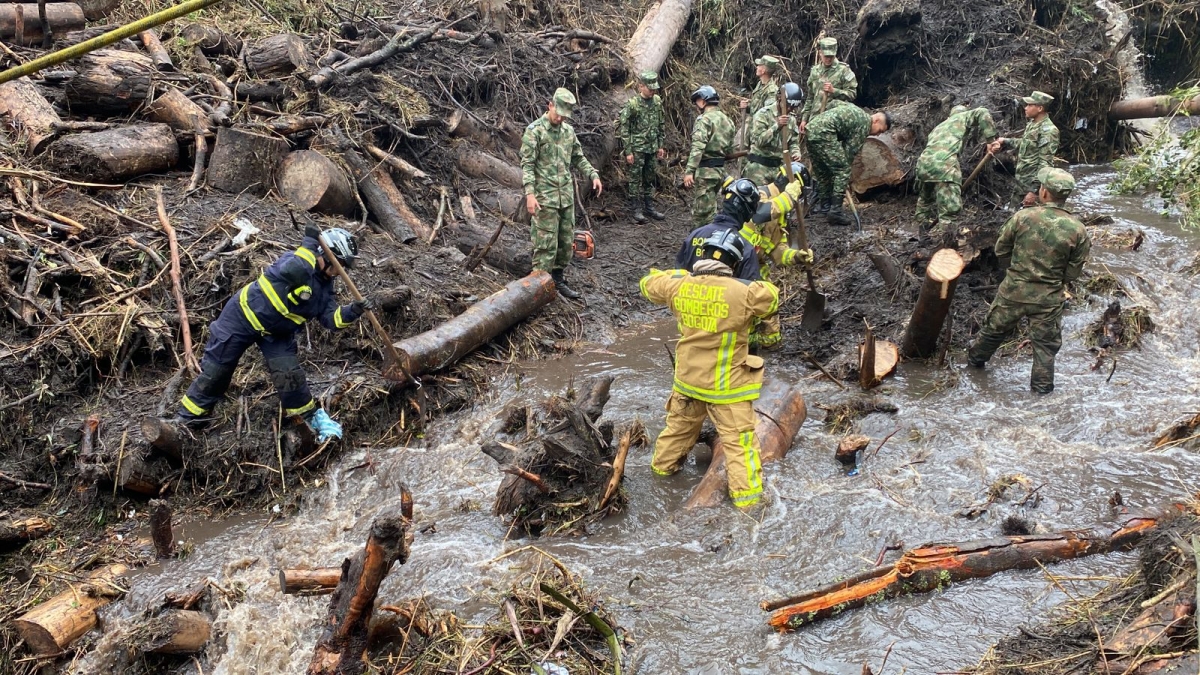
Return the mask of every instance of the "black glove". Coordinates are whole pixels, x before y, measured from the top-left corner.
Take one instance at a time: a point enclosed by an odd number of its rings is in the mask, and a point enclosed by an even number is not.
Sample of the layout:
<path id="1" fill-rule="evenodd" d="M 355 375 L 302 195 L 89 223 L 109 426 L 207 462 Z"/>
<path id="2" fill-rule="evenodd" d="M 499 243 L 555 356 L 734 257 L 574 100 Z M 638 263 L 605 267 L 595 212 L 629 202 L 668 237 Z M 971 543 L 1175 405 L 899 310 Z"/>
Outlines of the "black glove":
<path id="1" fill-rule="evenodd" d="M 351 303 L 351 308 L 356 314 L 361 316 L 365 311 L 377 309 L 378 305 L 377 301 L 372 297 L 368 296 L 361 300 Z"/>
<path id="2" fill-rule="evenodd" d="M 321 230 L 315 225 L 310 223 L 305 225 L 304 233 L 305 237 L 309 237 L 315 239 L 320 243 L 320 238 Z"/>

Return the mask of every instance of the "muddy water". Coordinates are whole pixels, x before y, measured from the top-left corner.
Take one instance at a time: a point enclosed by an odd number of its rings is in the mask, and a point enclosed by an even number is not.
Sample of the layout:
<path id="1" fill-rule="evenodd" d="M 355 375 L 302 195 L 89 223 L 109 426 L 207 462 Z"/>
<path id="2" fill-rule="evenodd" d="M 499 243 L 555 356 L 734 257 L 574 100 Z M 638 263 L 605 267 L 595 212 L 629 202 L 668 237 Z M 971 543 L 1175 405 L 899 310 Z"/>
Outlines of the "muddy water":
<path id="1" fill-rule="evenodd" d="M 887 672 L 936 673 L 975 663 L 998 637 L 1046 616 L 1068 596 L 1085 594 L 1133 568 L 1133 555 L 1117 554 L 1054 566 L 1061 589 L 1038 571 L 1014 572 L 950 587 L 944 593 L 887 601 L 782 637 L 767 629 L 758 601 L 828 582 L 870 566 L 885 538 L 917 543 L 994 536 L 1004 516 L 1018 512 L 1048 531 L 1112 520 L 1107 498 L 1118 489 L 1129 504 L 1146 505 L 1193 491 L 1200 461 L 1190 449 L 1148 450 L 1148 440 L 1182 412 L 1200 410 L 1200 362 L 1196 359 L 1200 282 L 1179 270 L 1191 262 L 1200 242 L 1159 215 L 1151 202 L 1107 195 L 1108 169 L 1077 167 L 1081 188 L 1074 201 L 1077 210 L 1114 216 L 1117 228 L 1140 226 L 1147 240 L 1138 254 L 1095 247 L 1091 267 L 1111 269 L 1137 303 L 1149 306 L 1159 330 L 1144 338 L 1142 350 L 1122 354 L 1110 383 L 1107 367 L 1095 373 L 1081 333 L 1103 306 L 1074 304 L 1066 316 L 1056 393 L 1040 398 L 1028 393 L 1029 357 L 998 358 L 986 372 L 962 371 L 955 383 L 921 365 L 907 364 L 882 388 L 901 413 L 873 415 L 862 421 L 862 431 L 878 439 L 898 431 L 856 477 L 846 477 L 831 457 L 836 439 L 824 433 L 816 404 L 834 404 L 847 395 L 794 364 L 774 364 L 774 375 L 805 379 L 811 415 L 786 461 L 767 468 L 769 502 L 759 522 L 726 508 L 684 513 L 678 508 L 703 471 L 694 464 L 667 480 L 651 475 L 648 450 L 634 451 L 627 474 L 630 508 L 582 537 L 538 542 L 598 589 L 637 641 L 641 673 L 860 673 L 863 661 L 877 664 L 887 646 L 895 642 Z M 377 473 L 348 469 L 361 462 L 362 452 L 351 452 L 291 518 L 247 520 L 200 544 L 189 558 L 143 574 L 118 612 L 126 612 L 205 577 L 245 587 L 246 601 L 222 613 L 218 623 L 226 638 L 210 654 L 209 673 L 303 673 L 327 599 L 281 597 L 273 575 L 280 566 L 327 566 L 360 547 L 372 516 L 407 483 L 415 494 L 419 525 L 436 524 L 436 531 L 417 535 L 410 563 L 387 578 L 381 597 L 394 601 L 421 596 L 472 621 L 489 615 L 479 592 L 506 584 L 517 571 L 515 559 L 491 560 L 520 545 L 488 511 L 500 475 L 477 448 L 495 410 L 509 399 L 538 397 L 564 387 L 568 377 L 617 373 L 607 414 L 618 420 L 640 415 L 654 433 L 659 429 L 670 380 L 667 344 L 673 328 L 664 320 L 606 346 L 583 347 L 564 361 L 531 365 L 503 379 L 473 415 L 446 421 L 424 446 L 376 452 Z M 1003 474 L 1017 473 L 1042 488 L 1036 509 L 1004 502 L 974 521 L 954 516 Z"/>

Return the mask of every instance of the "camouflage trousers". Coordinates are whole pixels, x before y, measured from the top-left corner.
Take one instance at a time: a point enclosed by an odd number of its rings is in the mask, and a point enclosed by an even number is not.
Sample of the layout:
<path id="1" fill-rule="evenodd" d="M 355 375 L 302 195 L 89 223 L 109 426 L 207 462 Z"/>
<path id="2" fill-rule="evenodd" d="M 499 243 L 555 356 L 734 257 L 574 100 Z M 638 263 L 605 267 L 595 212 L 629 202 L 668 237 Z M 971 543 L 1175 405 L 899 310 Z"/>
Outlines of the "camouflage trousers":
<path id="1" fill-rule="evenodd" d="M 541 207 L 531 218 L 532 266 L 534 270 L 552 271 L 565 269 L 573 257 L 575 216 L 573 204 L 560 208 Z"/>
<path id="2" fill-rule="evenodd" d="M 771 182 L 779 172 L 779 168 L 766 166 L 753 162 L 747 161 L 741 177 L 750 180 L 757 186 L 761 186 Z"/>
<path id="3" fill-rule="evenodd" d="M 961 186 L 958 182 L 944 181 L 919 181 L 917 191 L 918 196 L 916 216 L 922 228 L 931 227 L 936 221 L 937 225 L 933 232 L 941 232 L 948 231 L 952 228 L 954 219 L 962 210 Z"/>
<path id="4" fill-rule="evenodd" d="M 817 186 L 818 198 L 825 199 L 844 194 L 849 184 L 853 157 L 849 157 L 845 147 L 836 136 L 809 136 L 807 143 L 810 152 L 812 173 Z"/>
<path id="5" fill-rule="evenodd" d="M 657 164 L 655 153 L 633 152 L 634 161 L 632 165 L 627 165 L 629 170 L 628 177 L 627 193 L 630 198 L 647 197 L 652 197 L 654 192 Z"/>
<path id="6" fill-rule="evenodd" d="M 724 179 L 724 170 L 715 168 L 699 168 L 694 175 L 693 198 L 691 213 L 694 227 L 699 227 L 710 223 L 717 211 L 720 200 L 719 192 Z"/>
<path id="7" fill-rule="evenodd" d="M 760 445 L 755 433 L 757 419 L 752 400 L 729 404 L 712 404 L 673 391 L 666 405 L 666 425 L 656 441 L 651 467 L 656 474 L 665 476 L 677 472 L 698 441 L 704 419 L 711 419 L 718 433 L 724 453 L 729 493 L 735 505 L 740 508 L 751 506 L 760 501 L 763 488 L 761 468 Z"/>
<path id="8" fill-rule="evenodd" d="M 968 360 L 971 364 L 979 366 L 985 364 L 1008 337 L 1017 327 L 1022 317 L 1029 317 L 1029 336 L 1033 349 L 1033 362 L 1031 376 L 1031 388 L 1037 393 L 1048 393 L 1054 389 L 1054 367 L 1055 357 L 1061 346 L 1062 304 L 1047 305 L 1016 302 L 998 296 L 992 303 L 979 335 L 969 349 Z"/>

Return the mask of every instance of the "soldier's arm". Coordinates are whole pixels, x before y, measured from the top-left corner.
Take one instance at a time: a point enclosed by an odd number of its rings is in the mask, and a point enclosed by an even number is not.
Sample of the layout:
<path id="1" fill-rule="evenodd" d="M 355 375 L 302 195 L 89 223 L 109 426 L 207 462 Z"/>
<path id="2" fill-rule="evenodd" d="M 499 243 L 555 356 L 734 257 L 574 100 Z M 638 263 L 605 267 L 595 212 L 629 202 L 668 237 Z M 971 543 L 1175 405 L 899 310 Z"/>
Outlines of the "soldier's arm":
<path id="1" fill-rule="evenodd" d="M 790 117 L 788 122 L 789 126 L 789 160 L 800 156 L 799 137 L 799 132 L 797 123 L 795 117 Z"/>
<path id="2" fill-rule="evenodd" d="M 760 144 L 771 135 L 771 128 L 776 124 L 774 118 L 770 115 L 763 112 L 768 109 L 764 107 L 755 113 L 752 120 L 749 142 L 748 145 L 752 148 Z"/>
<path id="3" fill-rule="evenodd" d="M 524 193 L 531 196 L 535 192 L 534 187 L 536 179 L 535 167 L 537 156 L 538 136 L 536 128 L 527 128 L 522 137 L 522 142 L 519 152 Z"/>
<path id="4" fill-rule="evenodd" d="M 1081 241 L 1072 249 L 1064 276 L 1064 280 L 1065 284 L 1069 284 L 1078 279 L 1082 272 L 1083 268 L 1089 257 L 1090 253 L 1090 240 L 1086 232 L 1087 231 L 1083 231 Z"/>
<path id="5" fill-rule="evenodd" d="M 656 138 L 655 149 L 664 149 L 666 144 L 665 121 L 665 111 L 660 97 L 657 94 L 654 99 L 657 109 Z"/>
<path id="6" fill-rule="evenodd" d="M 811 71 L 807 83 L 806 98 L 805 103 L 800 112 L 800 121 L 807 122 L 811 117 L 814 112 L 815 106 L 815 101 L 820 97 L 816 90 L 816 75 L 815 70 Z"/>
<path id="7" fill-rule="evenodd" d="M 630 99 L 620 111 L 617 126 L 617 134 L 622 143 L 625 154 L 630 154 L 633 144 L 630 121 L 631 113 L 631 109 L 634 104 L 634 99 Z"/>
<path id="8" fill-rule="evenodd" d="M 779 289 L 772 283 L 760 280 L 750 284 L 749 291 L 747 298 L 749 309 L 752 315 L 761 319 L 769 317 L 777 313 L 779 308 Z"/>
<path id="9" fill-rule="evenodd" d="M 838 99 L 851 102 L 855 101 L 857 90 L 857 80 L 855 75 L 848 65 L 843 64 L 841 75 L 837 78 L 838 82 L 833 82 L 834 88 L 832 94 L 832 98 Z"/>
<path id="10" fill-rule="evenodd" d="M 1047 129 L 1044 128 L 1038 139 L 1037 154 L 1037 167 L 1042 167 L 1053 166 L 1055 155 L 1059 142 L 1059 133 L 1057 128 L 1051 127 Z M 1033 188 L 1035 191 L 1041 186 L 1035 177 L 1033 183 Z"/>
<path id="11" fill-rule="evenodd" d="M 571 153 L 572 164 L 580 173 L 585 175 L 592 180 L 596 179 L 600 176 L 598 172 L 584 155 L 581 144 L 577 136 L 572 135 L 572 148 Z"/>
<path id="12" fill-rule="evenodd" d="M 1004 258 L 1011 257 L 1014 243 L 1017 214 L 1008 219 L 1001 228 L 996 242 L 994 246 L 994 254 L 999 258 Z"/>
<path id="13" fill-rule="evenodd" d="M 986 108 L 981 107 L 973 110 L 970 113 L 975 123 L 981 138 L 986 142 L 990 142 L 997 138 L 999 134 L 993 119 L 990 113 Z"/>
<path id="14" fill-rule="evenodd" d="M 699 168 L 699 164 L 710 135 L 710 127 L 703 114 L 696 121 L 694 125 L 689 156 L 686 166 L 685 174 L 694 175 Z"/>

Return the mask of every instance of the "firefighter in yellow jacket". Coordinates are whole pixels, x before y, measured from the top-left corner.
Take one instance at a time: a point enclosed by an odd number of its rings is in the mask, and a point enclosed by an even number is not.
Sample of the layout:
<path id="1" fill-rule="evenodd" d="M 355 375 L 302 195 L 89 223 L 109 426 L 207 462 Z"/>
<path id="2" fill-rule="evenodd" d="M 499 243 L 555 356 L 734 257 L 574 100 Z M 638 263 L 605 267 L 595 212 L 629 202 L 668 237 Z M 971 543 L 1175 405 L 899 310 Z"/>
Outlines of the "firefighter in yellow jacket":
<path id="1" fill-rule="evenodd" d="M 681 337 L 676 354 L 673 391 L 667 403 L 666 427 L 657 439 L 651 466 L 656 474 L 669 475 L 679 470 L 696 443 L 706 415 L 713 421 L 724 447 L 729 493 L 736 507 L 747 508 L 759 502 L 763 489 L 759 442 L 755 434 L 756 416 L 752 404 L 759 396 L 763 375 L 763 359 L 748 354 L 748 335 L 752 321 L 776 314 L 779 303 L 779 290 L 769 282 L 739 280 L 733 274 L 743 255 L 743 241 L 734 230 L 725 230 L 712 235 L 703 245 L 703 258 L 696 262 L 691 273 L 682 270 L 662 271 L 654 270 L 640 281 L 641 292 L 649 301 L 668 306 L 677 318 Z"/>

